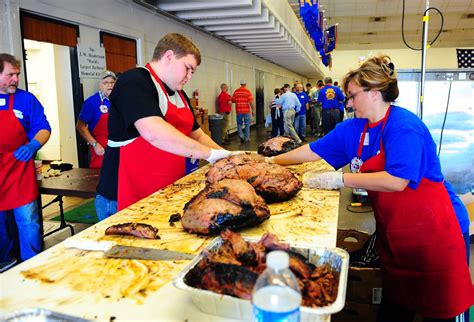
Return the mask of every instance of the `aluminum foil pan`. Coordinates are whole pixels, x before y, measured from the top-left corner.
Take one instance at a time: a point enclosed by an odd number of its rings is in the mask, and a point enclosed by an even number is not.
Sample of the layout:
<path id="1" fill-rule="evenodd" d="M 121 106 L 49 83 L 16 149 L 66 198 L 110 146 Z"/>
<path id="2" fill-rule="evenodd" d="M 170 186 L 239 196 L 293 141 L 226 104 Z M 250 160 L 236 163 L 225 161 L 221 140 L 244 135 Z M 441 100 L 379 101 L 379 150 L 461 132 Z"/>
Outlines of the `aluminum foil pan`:
<path id="1" fill-rule="evenodd" d="M 14 312 L 12 315 L 6 317 L 4 321 L 9 322 L 44 322 L 90 322 L 84 319 L 60 313 L 51 311 L 46 309 L 36 308 L 30 309 L 25 309 Z"/>
<path id="2" fill-rule="evenodd" d="M 320 320 L 321 315 L 328 315 L 336 313 L 340 311 L 344 308 L 345 302 L 349 261 L 349 255 L 345 250 L 338 248 L 320 248 L 305 244 L 292 244 L 290 250 L 300 254 L 307 258 L 309 262 L 317 266 L 325 264 L 329 264 L 335 274 L 339 274 L 338 292 L 335 302 L 328 306 L 313 308 L 301 306 L 301 321 L 311 321 Z M 210 291 L 192 287 L 186 284 L 184 279 L 188 272 L 205 257 L 200 253 L 177 275 L 173 282 L 174 286 L 182 290 L 189 292 L 194 303 L 201 311 L 210 314 L 235 319 L 252 320 L 252 306 L 250 301 L 227 295 L 218 294 Z M 215 251 L 222 245 L 223 241 L 219 236 L 211 242 L 206 248 L 209 251 Z M 246 241 L 257 242 L 259 239 L 248 238 L 244 238 Z"/>

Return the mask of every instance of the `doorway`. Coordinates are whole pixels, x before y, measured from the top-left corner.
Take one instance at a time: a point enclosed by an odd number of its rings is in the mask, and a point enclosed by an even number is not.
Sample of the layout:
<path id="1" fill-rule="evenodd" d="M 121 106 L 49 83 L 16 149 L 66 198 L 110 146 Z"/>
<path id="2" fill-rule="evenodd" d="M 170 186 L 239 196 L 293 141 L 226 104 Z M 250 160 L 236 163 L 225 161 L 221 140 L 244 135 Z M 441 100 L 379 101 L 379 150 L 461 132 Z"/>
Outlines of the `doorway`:
<path id="1" fill-rule="evenodd" d="M 264 72 L 259 70 L 256 70 L 255 78 L 256 96 L 256 123 L 257 125 L 264 124 L 265 118 L 264 96 Z"/>
<path id="2" fill-rule="evenodd" d="M 85 165 L 80 152 L 75 129 L 75 123 L 80 110 L 83 98 L 77 66 L 77 58 L 75 54 L 79 32 L 79 26 L 45 17 L 21 10 L 20 16 L 24 55 L 24 65 L 26 89 L 34 94 L 44 106 L 46 115 L 52 128 L 51 138 L 45 146 L 39 151 L 39 157 L 44 160 L 60 160 L 71 164 L 75 167 L 80 167 Z"/>

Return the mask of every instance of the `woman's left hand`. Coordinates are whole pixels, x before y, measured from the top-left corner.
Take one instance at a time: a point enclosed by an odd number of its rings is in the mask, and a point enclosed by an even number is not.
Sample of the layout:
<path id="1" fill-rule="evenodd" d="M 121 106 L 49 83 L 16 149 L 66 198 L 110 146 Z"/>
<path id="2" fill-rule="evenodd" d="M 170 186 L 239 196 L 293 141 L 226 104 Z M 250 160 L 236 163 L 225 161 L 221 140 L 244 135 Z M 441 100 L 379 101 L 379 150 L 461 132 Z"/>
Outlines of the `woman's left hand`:
<path id="1" fill-rule="evenodd" d="M 320 189 L 333 190 L 339 189 L 344 187 L 343 176 L 343 172 L 330 171 L 332 172 L 314 173 L 309 173 L 303 177 L 303 183 L 305 187 Z"/>

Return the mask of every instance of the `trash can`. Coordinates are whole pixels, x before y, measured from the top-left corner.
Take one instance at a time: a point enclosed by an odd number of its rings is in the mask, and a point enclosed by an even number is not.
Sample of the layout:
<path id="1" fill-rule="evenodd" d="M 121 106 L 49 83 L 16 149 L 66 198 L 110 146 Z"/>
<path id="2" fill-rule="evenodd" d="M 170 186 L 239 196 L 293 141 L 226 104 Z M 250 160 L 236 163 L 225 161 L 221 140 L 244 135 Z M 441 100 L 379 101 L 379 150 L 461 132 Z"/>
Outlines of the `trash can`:
<path id="1" fill-rule="evenodd" d="M 218 114 L 213 114 L 215 115 L 209 115 L 209 125 L 211 133 L 211 137 L 216 143 L 220 145 L 222 144 L 223 129 L 223 116 Z"/>

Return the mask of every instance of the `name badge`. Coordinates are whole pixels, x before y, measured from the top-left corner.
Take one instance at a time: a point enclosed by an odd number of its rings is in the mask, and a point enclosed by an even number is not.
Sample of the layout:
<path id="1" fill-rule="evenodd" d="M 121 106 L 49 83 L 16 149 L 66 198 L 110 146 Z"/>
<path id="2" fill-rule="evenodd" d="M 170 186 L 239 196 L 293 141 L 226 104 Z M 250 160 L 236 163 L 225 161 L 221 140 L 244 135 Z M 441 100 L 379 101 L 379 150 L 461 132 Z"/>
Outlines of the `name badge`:
<path id="1" fill-rule="evenodd" d="M 5 106 L 6 104 L 6 99 L 4 98 L 0 98 L 0 106 Z"/>
<path id="2" fill-rule="evenodd" d="M 100 107 L 99 107 L 101 112 L 105 114 L 106 113 L 108 112 L 108 107 L 105 105 L 100 105 Z"/>
<path id="3" fill-rule="evenodd" d="M 366 146 L 370 145 L 369 144 L 369 132 L 366 132 L 366 133 L 363 145 Z"/>

